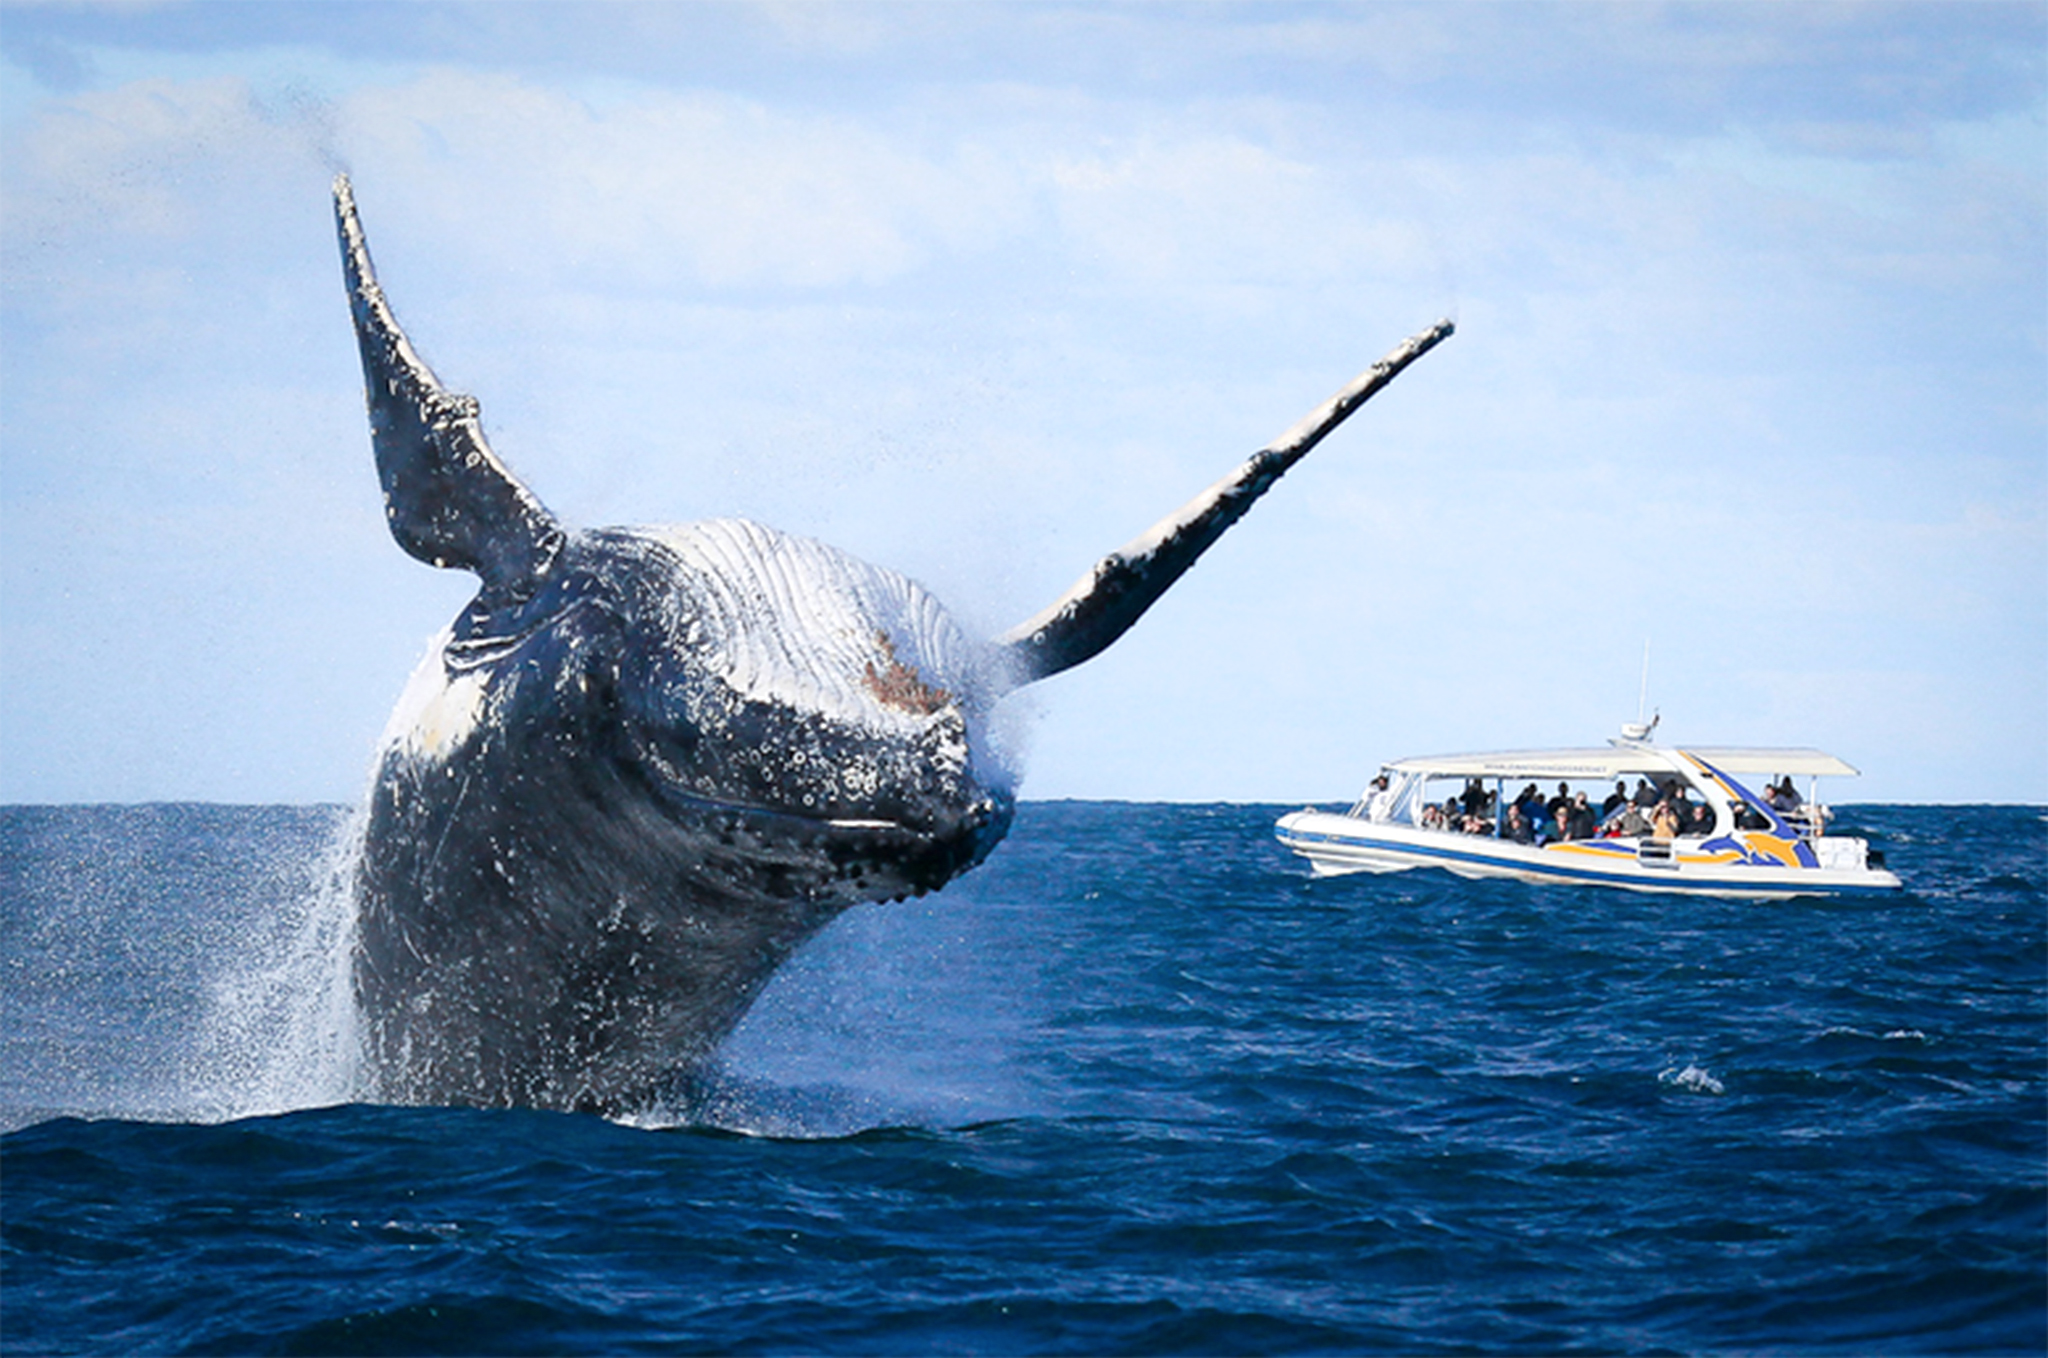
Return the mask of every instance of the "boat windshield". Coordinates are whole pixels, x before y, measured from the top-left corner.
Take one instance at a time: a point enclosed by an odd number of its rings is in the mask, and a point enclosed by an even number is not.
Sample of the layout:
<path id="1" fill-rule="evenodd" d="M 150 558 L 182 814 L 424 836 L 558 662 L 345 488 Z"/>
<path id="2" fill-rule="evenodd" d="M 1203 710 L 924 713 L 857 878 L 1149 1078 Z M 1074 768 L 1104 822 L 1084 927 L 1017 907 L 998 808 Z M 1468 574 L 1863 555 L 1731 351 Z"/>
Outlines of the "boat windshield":
<path id="1" fill-rule="evenodd" d="M 1384 769 L 1375 778 L 1349 813 L 1353 817 L 1380 823 L 1413 823 L 1417 796 L 1423 787 L 1425 779 L 1411 773 Z"/>

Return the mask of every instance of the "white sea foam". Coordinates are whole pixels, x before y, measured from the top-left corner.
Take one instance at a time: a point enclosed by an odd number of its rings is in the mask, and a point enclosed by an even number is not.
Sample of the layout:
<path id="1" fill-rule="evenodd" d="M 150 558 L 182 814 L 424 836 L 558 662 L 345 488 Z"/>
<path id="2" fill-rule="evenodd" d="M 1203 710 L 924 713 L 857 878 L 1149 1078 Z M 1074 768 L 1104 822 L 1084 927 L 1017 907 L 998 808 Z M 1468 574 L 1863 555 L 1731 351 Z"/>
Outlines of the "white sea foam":
<path id="1" fill-rule="evenodd" d="M 1907 1041 L 1928 1042 L 1927 1034 L 1917 1029 L 1901 1028 L 1889 1030 L 1881 1034 L 1845 1025 L 1835 1025 L 1822 1030 L 1818 1037 L 1823 1039 L 1846 1037 L 1861 1039 L 1867 1041 Z"/>
<path id="2" fill-rule="evenodd" d="M 1690 1063 L 1679 1069 L 1667 1069 L 1659 1074 L 1659 1082 L 1690 1092 L 1713 1095 L 1721 1095 L 1726 1091 L 1723 1083 L 1704 1068 Z"/>

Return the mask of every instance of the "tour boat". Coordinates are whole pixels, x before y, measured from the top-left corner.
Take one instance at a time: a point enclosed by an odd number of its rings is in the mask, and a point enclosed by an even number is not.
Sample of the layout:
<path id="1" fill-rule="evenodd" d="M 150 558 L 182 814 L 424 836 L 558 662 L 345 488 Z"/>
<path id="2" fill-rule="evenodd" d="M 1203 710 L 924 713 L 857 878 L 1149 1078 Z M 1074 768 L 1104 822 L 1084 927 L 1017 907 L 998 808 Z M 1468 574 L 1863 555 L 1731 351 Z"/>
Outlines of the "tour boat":
<path id="1" fill-rule="evenodd" d="M 1278 840 L 1308 860 L 1316 876 L 1435 867 L 1469 878 L 1496 877 L 1765 900 L 1811 895 L 1874 895 L 1898 891 L 1901 883 L 1863 839 L 1827 833 L 1830 811 L 1817 799 L 1820 776 L 1855 776 L 1855 767 L 1815 749 L 1667 747 L 1648 742 L 1649 729 L 1638 724 L 1605 747 L 1407 758 L 1386 766 L 1354 807 L 1341 814 L 1305 808 L 1278 820 Z M 1766 795 L 1751 790 L 1758 776 L 1772 779 Z M 1793 779 L 1809 779 L 1806 795 L 1799 795 Z M 1565 815 L 1550 812 L 1562 800 Z"/>

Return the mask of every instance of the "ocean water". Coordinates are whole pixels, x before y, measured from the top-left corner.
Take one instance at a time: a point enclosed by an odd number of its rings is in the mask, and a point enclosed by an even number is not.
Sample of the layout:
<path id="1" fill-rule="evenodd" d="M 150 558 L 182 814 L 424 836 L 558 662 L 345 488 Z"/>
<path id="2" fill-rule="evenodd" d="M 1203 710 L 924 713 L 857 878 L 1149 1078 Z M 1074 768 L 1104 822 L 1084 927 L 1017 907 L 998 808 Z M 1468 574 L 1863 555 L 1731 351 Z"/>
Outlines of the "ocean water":
<path id="1" fill-rule="evenodd" d="M 1315 881 L 1269 837 L 1279 807 L 1029 803 L 991 862 L 933 898 L 854 910 L 780 974 L 688 1109 L 628 1126 L 580 1115 L 376 1107 L 350 1102 L 344 900 L 333 885 L 343 813 L 327 808 L 11 808 L 0 810 L 0 1348 L 11 1353 L 519 1353 L 588 1352 L 1061 1353 L 1506 1352 L 2038 1353 L 2048 1346 L 2048 825 L 2041 808 L 1848 807 L 1842 820 L 1880 845 L 1909 888 L 1893 902 L 1746 904 L 1411 875 Z"/>

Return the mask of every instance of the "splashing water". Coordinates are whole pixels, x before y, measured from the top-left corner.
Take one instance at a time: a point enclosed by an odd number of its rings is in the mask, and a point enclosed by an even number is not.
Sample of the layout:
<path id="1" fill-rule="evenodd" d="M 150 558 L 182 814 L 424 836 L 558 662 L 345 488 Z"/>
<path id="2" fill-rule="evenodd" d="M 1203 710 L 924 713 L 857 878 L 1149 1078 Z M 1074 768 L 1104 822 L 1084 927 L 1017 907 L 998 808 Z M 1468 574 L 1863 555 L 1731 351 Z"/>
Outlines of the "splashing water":
<path id="1" fill-rule="evenodd" d="M 362 1083 L 350 970 L 356 919 L 353 882 L 362 851 L 365 814 L 360 808 L 345 817 L 335 829 L 305 889 L 281 903 L 249 947 L 235 954 L 233 967 L 211 984 L 205 1020 L 189 1072 L 195 1112 L 209 1119 L 230 1119 L 348 1102 L 360 1095 Z"/>
<path id="2" fill-rule="evenodd" d="M 327 1104 L 352 1098 L 357 1082 L 348 970 L 354 909 L 349 886 L 359 834 L 355 819 L 337 808 L 148 805 L 123 807 L 0 807 L 0 1126 L 17 1126 L 56 1114 L 207 1122 Z"/>

